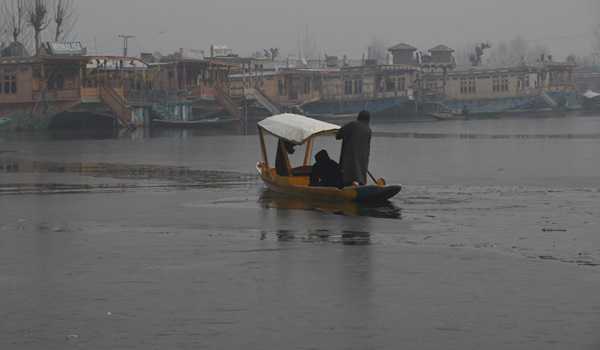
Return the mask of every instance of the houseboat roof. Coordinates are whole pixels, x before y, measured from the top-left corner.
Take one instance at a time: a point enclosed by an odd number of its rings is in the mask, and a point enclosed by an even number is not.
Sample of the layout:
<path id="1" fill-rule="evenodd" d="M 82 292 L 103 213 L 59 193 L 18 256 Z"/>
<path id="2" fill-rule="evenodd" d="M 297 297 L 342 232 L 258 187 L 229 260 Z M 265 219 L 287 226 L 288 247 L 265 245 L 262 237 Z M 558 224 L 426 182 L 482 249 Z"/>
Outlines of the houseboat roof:
<path id="1" fill-rule="evenodd" d="M 0 57 L 0 65 L 21 65 L 25 64 L 46 63 L 85 63 L 89 58 L 85 56 L 53 56 L 43 55 L 41 56 L 19 57 Z"/>
<path id="2" fill-rule="evenodd" d="M 165 66 L 181 64 L 195 65 L 212 66 L 217 66 L 225 68 L 237 66 L 235 64 L 221 61 L 212 59 L 202 59 L 184 58 L 182 59 L 176 59 L 163 61 L 153 62 L 145 62 L 149 66 Z"/>
<path id="3" fill-rule="evenodd" d="M 438 45 L 433 48 L 430 49 L 429 52 L 454 52 L 455 50 L 445 45 Z"/>
<path id="4" fill-rule="evenodd" d="M 388 50 L 391 51 L 399 51 L 403 50 L 408 51 L 414 51 L 418 50 L 418 49 L 408 44 L 404 43 L 399 43 L 401 44 L 398 44 L 389 48 Z"/>
<path id="5" fill-rule="evenodd" d="M 91 69 L 114 70 L 127 70 L 146 69 L 150 66 L 139 58 L 134 57 L 114 56 L 87 56 L 88 61 L 87 68 Z"/>
<path id="6" fill-rule="evenodd" d="M 277 115 L 264 119 L 258 123 L 258 127 L 276 137 L 300 146 L 310 139 L 316 136 L 334 134 L 340 129 L 340 126 L 310 118 L 300 115 L 287 113 Z"/>
<path id="7" fill-rule="evenodd" d="M 12 58 L 16 57 L 21 58 L 26 57 L 30 57 L 30 55 L 28 51 L 25 46 L 21 43 L 17 41 L 14 41 L 7 46 L 1 49 L 0 54 L 1 57 L 12 57 Z"/>
<path id="8" fill-rule="evenodd" d="M 257 77 L 270 77 L 279 75 L 281 73 L 278 71 L 262 71 L 264 72 L 256 73 L 248 73 L 230 74 L 227 76 L 231 79 L 239 79 Z"/>
<path id="9" fill-rule="evenodd" d="M 573 64 L 562 62 L 543 62 L 545 63 L 527 64 L 523 64 L 511 66 L 482 66 L 478 67 L 466 66 L 459 66 L 454 70 L 448 72 L 448 76 L 475 75 L 504 74 L 531 72 L 536 72 L 542 69 L 550 69 L 557 70 L 573 68 Z"/>
<path id="10" fill-rule="evenodd" d="M 83 56 L 87 54 L 87 49 L 79 42 L 45 42 L 43 46 L 49 55 L 58 56 Z"/>

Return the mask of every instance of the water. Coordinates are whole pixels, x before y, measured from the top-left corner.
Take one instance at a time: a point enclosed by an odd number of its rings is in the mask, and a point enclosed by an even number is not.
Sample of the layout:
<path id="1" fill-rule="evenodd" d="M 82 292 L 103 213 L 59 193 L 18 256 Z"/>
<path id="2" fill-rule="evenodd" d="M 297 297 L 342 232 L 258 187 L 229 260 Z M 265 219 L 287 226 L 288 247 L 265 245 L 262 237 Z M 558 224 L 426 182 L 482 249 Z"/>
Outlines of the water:
<path id="1" fill-rule="evenodd" d="M 277 196 L 264 190 L 254 168 L 259 156 L 258 137 L 244 134 L 235 125 L 226 129 L 140 132 L 121 135 L 0 135 L 0 309 L 0 349 L 128 348 L 363 349 L 415 348 L 580 349 L 599 348 L 600 296 L 600 205 L 600 116 L 570 116 L 558 118 L 515 118 L 443 122 L 374 124 L 372 171 L 389 182 L 402 184 L 405 190 L 389 203 L 372 206 L 307 202 Z M 334 140 L 322 140 L 316 147 L 335 147 Z"/>

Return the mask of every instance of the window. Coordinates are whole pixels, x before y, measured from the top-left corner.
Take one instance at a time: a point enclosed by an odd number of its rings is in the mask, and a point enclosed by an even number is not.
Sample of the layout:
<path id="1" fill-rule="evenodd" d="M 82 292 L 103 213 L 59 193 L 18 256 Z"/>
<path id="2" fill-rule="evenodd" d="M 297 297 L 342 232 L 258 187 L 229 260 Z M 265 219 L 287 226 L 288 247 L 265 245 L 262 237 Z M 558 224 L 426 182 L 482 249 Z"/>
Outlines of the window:
<path id="1" fill-rule="evenodd" d="M 304 93 L 305 95 L 309 95 L 311 92 L 311 80 L 308 78 L 307 77 L 304 81 Z"/>
<path id="2" fill-rule="evenodd" d="M 278 92 L 279 96 L 281 96 L 285 95 L 285 84 L 283 80 L 278 80 Z"/>
<path id="3" fill-rule="evenodd" d="M 347 95 L 352 95 L 353 91 L 353 81 L 351 80 L 346 80 L 344 85 L 344 94 Z"/>
<path id="4" fill-rule="evenodd" d="M 48 88 L 51 90 L 62 90 L 64 87 L 64 76 L 60 74 L 50 78 L 48 82 Z"/>
<path id="5" fill-rule="evenodd" d="M 476 80 L 474 78 L 470 78 L 468 82 L 468 91 L 471 95 L 472 94 L 476 93 Z"/>
<path id="6" fill-rule="evenodd" d="M 509 88 L 509 81 L 508 77 L 504 76 L 502 79 L 501 90 L 504 92 L 508 92 Z"/>
<path id="7" fill-rule="evenodd" d="M 460 84 L 460 92 L 461 94 L 465 94 L 466 92 L 466 79 L 462 78 L 464 79 L 461 79 Z"/>
<path id="8" fill-rule="evenodd" d="M 394 79 L 387 78 L 385 83 L 387 92 L 391 92 L 396 90 L 396 83 Z"/>
<path id="9" fill-rule="evenodd" d="M 477 90 L 476 89 L 476 79 L 474 78 L 462 78 L 460 84 L 460 90 L 461 94 L 475 94 Z"/>
<path id="10" fill-rule="evenodd" d="M 493 92 L 508 92 L 509 88 L 509 80 L 507 76 L 497 76 L 493 78 Z"/>
<path id="11" fill-rule="evenodd" d="M 12 74 L 8 74 L 4 75 L 4 83 L 3 85 L 5 94 L 16 94 L 17 90 L 17 88 L 16 75 Z"/>
<path id="12" fill-rule="evenodd" d="M 362 94 L 363 90 L 363 80 L 355 80 L 354 83 L 354 94 Z"/>
<path id="13" fill-rule="evenodd" d="M 400 91 L 404 91 L 406 88 L 406 81 L 405 77 L 402 77 L 398 79 L 398 88 Z"/>

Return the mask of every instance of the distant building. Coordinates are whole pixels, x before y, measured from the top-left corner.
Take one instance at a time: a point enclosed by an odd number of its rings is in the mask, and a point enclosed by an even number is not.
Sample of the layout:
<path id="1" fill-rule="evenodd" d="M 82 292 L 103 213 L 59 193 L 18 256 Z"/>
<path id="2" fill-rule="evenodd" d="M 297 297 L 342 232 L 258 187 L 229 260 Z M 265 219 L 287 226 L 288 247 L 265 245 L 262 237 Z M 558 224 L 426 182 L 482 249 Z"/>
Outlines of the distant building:
<path id="1" fill-rule="evenodd" d="M 439 45 L 429 50 L 431 57 L 431 63 L 439 63 L 443 64 L 450 63 L 454 63 L 454 58 L 453 56 L 454 50 L 444 45 Z"/>
<path id="2" fill-rule="evenodd" d="M 335 68 L 339 67 L 339 58 L 336 56 L 326 56 L 326 60 L 325 58 L 327 68 Z"/>
<path id="3" fill-rule="evenodd" d="M 414 57 L 414 54 L 418 49 L 406 43 L 401 43 L 388 49 L 388 50 L 392 55 L 392 64 L 404 64 L 408 65 L 417 63 Z"/>
<path id="4" fill-rule="evenodd" d="M 140 56 L 141 60 L 147 63 L 154 63 L 158 60 L 157 59 L 153 53 L 140 53 Z"/>
<path id="5" fill-rule="evenodd" d="M 210 50 L 210 56 L 211 58 L 222 57 L 226 57 L 233 56 L 233 50 L 229 48 L 225 45 L 211 45 Z"/>

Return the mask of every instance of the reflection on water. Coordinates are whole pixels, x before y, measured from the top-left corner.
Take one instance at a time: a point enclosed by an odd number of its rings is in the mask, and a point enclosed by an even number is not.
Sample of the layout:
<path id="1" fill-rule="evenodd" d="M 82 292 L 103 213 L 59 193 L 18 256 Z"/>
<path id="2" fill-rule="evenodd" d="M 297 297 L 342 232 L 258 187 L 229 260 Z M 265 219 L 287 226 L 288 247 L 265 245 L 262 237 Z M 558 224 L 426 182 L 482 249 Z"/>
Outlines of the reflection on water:
<path id="1" fill-rule="evenodd" d="M 443 132 L 437 133 L 411 132 L 374 132 L 372 136 L 387 138 L 404 138 L 427 139 L 572 139 L 591 140 L 600 139 L 600 133 L 569 133 L 547 134 L 494 134 L 472 133 L 447 133 Z"/>
<path id="2" fill-rule="evenodd" d="M 0 195 L 15 194 L 58 194 L 77 193 L 120 192 L 141 189 L 168 190 L 190 188 L 218 188 L 231 187 L 250 184 L 256 181 L 256 175 L 233 172 L 202 170 L 195 170 L 185 167 L 119 164 L 87 162 L 75 162 L 71 163 L 63 162 L 37 161 L 0 157 L 0 173 L 63 174 L 75 174 L 98 178 L 108 178 L 124 180 L 146 180 L 141 183 L 114 184 L 90 183 L 83 184 L 41 183 L 5 183 L 0 185 Z M 147 182 L 152 180 L 159 181 L 168 181 L 168 184 Z"/>
<path id="3" fill-rule="evenodd" d="M 136 140 L 165 137 L 170 138 L 186 139 L 201 136 L 228 135 L 233 135 L 256 134 L 256 129 L 255 125 L 249 125 L 245 126 L 238 122 L 237 123 L 219 124 L 212 125 L 208 124 L 198 128 L 173 128 L 151 127 L 132 129 L 99 128 L 91 129 L 53 129 L 41 132 L 4 133 L 0 131 L 0 135 L 9 139 L 53 140 L 95 140 L 118 139 L 127 139 Z"/>
<path id="4" fill-rule="evenodd" d="M 570 117 L 546 117 L 531 115 L 516 118 L 488 119 L 488 118 L 465 121 L 454 121 L 440 122 L 426 118 L 417 123 L 414 122 L 390 119 L 373 120 L 374 136 L 382 138 L 445 139 L 583 139 L 600 139 L 600 134 L 597 128 L 584 128 L 572 129 L 574 123 L 595 125 L 595 119 L 582 117 L 578 115 Z M 80 129 L 55 129 L 44 132 L 28 133 L 22 133 L 17 136 L 7 133 L 0 133 L 0 135 L 13 138 L 29 137 L 33 139 L 70 140 L 101 139 L 130 139 L 135 140 L 155 138 L 167 138 L 190 139 L 196 137 L 222 135 L 248 135 L 257 134 L 256 121 L 250 121 L 247 125 L 236 120 L 222 123 L 204 123 L 197 127 L 185 128 L 154 126 L 132 130 L 108 128 Z M 326 120 L 337 124 L 342 124 L 354 118 L 335 120 Z M 526 133 L 522 130 L 532 130 L 532 133 Z M 523 123 L 523 127 L 512 123 Z M 388 131 L 391 129 L 401 129 L 397 131 Z M 491 129 L 485 129 L 489 124 Z"/>
<path id="5" fill-rule="evenodd" d="M 322 201 L 297 197 L 283 195 L 264 189 L 259 198 L 260 205 L 264 208 L 272 209 L 295 210 L 305 210 L 321 212 L 338 215 L 351 216 L 361 216 L 390 219 L 402 219 L 401 210 L 389 201 L 379 203 L 334 202 Z"/>
<path id="6" fill-rule="evenodd" d="M 370 232 L 355 230 L 343 230 L 338 232 L 327 229 L 309 229 L 305 231 L 298 231 L 285 229 L 281 229 L 274 232 L 262 231 L 261 236 L 261 240 L 266 240 L 271 235 L 275 235 L 278 241 L 283 242 L 299 241 L 311 243 L 340 243 L 346 245 L 367 245 L 371 244 L 371 236 Z"/>
<path id="7" fill-rule="evenodd" d="M 249 126 L 245 128 L 241 123 L 237 122 L 236 123 L 218 124 L 213 125 L 209 124 L 203 124 L 202 127 L 194 128 L 155 128 L 147 129 L 146 137 L 172 137 L 185 139 L 200 136 L 229 135 L 242 135 L 249 132 L 256 133 L 256 126 Z"/>

